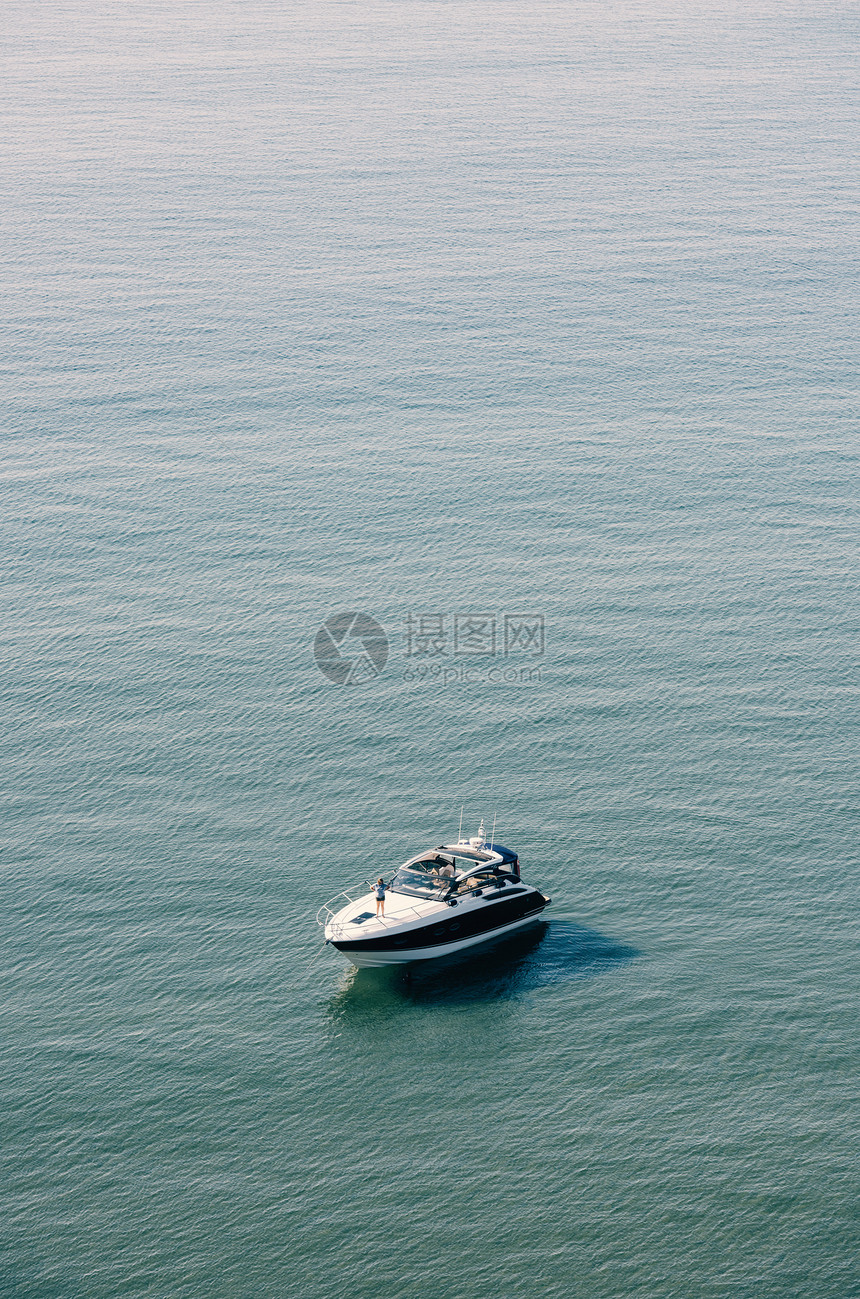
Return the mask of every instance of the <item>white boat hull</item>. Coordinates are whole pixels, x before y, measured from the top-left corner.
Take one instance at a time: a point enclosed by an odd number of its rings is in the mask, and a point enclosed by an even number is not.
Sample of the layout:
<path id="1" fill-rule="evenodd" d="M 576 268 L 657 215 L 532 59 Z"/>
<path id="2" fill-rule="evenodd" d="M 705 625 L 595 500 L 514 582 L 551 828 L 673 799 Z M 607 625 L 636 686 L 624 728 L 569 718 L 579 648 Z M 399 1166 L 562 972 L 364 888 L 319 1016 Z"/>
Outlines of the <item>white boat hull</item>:
<path id="1" fill-rule="evenodd" d="M 400 965 L 441 958 L 479 945 L 488 943 L 498 938 L 533 925 L 543 918 L 539 912 L 502 926 L 458 941 L 450 941 L 435 947 L 424 947 L 413 949 L 374 951 L 347 950 L 342 952 L 354 965 L 360 968 L 378 968 L 386 966 Z"/>

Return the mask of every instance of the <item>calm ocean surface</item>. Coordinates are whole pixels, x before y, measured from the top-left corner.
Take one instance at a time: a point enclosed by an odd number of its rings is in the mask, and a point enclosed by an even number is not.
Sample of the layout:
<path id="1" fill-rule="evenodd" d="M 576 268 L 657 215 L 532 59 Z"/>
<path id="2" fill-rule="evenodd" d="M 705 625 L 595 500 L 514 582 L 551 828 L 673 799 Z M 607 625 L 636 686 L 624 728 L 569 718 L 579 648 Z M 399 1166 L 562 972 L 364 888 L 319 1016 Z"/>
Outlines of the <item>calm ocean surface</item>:
<path id="1" fill-rule="evenodd" d="M 205 2 L 9 3 L 4 8 L 0 227 L 4 257 L 0 793 L 2 868 L 0 1291 L 3 1299 L 512 1299 L 782 1299 L 860 1295 L 858 808 L 858 106 L 856 5 L 723 3 Z M 484 816 L 554 900 L 545 925 L 479 958 L 415 974 L 357 971 L 320 942 L 314 913 L 334 892 L 457 832 L 461 804 L 469 834 Z M 374 616 L 390 642 L 383 672 L 334 685 L 314 665 L 313 640 L 323 620 L 347 609 Z"/>

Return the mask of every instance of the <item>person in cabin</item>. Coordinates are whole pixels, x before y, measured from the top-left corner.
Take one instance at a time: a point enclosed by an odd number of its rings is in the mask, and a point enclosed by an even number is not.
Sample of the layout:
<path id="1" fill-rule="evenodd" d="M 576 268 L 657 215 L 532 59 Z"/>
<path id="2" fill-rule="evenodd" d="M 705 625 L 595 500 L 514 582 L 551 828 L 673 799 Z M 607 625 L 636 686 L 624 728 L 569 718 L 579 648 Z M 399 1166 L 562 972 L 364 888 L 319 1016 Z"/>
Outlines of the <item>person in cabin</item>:
<path id="1" fill-rule="evenodd" d="M 383 877 L 379 877 L 374 889 L 376 901 L 376 913 L 377 917 L 384 916 L 385 894 L 385 887 Z"/>

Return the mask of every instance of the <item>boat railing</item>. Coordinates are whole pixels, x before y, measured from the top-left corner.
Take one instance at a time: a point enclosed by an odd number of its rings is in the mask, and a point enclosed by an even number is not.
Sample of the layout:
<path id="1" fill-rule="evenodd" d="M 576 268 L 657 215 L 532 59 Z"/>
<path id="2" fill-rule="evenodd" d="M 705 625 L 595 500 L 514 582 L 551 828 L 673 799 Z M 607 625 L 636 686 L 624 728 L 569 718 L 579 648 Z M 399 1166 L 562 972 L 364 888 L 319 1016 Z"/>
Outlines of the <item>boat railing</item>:
<path id="1" fill-rule="evenodd" d="M 343 890 L 328 901 L 319 910 L 315 919 L 322 929 L 334 916 L 340 910 L 348 903 L 356 901 L 363 894 L 372 890 L 372 886 L 369 882 L 365 881 L 361 883 Z"/>
<path id="2" fill-rule="evenodd" d="M 373 886 L 365 882 L 342 891 L 322 906 L 316 915 L 317 922 L 323 929 L 347 903 L 356 901 L 363 893 L 372 892 Z M 417 918 L 424 919 L 428 913 L 414 905 L 407 908 L 399 909 L 396 917 L 377 916 L 373 919 L 383 927 L 395 927 L 402 924 L 408 913 Z M 345 925 L 339 925 L 336 931 L 338 935 L 352 932 L 345 929 Z M 438 898 L 427 898 L 433 902 L 443 900 Z"/>

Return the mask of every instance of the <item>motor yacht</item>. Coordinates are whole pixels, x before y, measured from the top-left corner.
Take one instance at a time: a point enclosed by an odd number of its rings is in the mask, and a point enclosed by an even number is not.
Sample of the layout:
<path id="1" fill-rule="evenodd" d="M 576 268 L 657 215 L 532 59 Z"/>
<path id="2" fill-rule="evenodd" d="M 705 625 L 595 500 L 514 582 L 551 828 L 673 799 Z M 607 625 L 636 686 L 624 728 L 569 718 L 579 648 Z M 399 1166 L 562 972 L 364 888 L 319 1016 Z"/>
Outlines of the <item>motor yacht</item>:
<path id="1" fill-rule="evenodd" d="M 327 941 L 360 968 L 393 965 L 444 957 L 521 929 L 534 922 L 552 899 L 522 880 L 517 853 L 501 845 L 484 840 L 482 822 L 478 836 L 426 850 L 406 861 L 385 883 L 384 914 L 378 914 L 375 887 L 368 881 L 342 893 L 321 908 L 317 917 Z"/>

